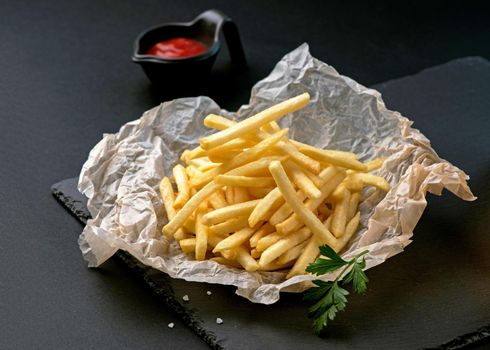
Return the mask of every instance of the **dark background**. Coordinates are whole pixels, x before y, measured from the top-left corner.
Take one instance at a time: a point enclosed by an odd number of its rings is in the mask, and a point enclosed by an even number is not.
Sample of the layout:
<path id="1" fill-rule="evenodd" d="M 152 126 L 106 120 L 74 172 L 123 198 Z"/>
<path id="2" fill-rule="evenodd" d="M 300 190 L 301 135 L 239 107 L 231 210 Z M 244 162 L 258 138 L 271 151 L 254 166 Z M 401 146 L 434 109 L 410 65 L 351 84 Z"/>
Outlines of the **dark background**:
<path id="1" fill-rule="evenodd" d="M 123 123 L 136 118 L 166 97 L 151 88 L 144 74 L 130 59 L 134 37 L 148 26 L 169 21 L 188 21 L 207 8 L 218 8 L 233 18 L 238 25 L 251 69 L 239 77 L 230 74 L 226 50 L 222 50 L 207 93 L 223 107 L 233 109 L 247 102 L 250 88 L 256 81 L 266 76 L 280 57 L 307 41 L 314 56 L 334 66 L 339 72 L 367 85 L 415 73 L 422 69 L 460 57 L 477 55 L 490 58 L 490 17 L 482 2 L 448 4 L 439 2 L 429 4 L 405 2 L 401 5 L 314 1 L 241 1 L 155 1 L 45 1 L 0 1 L 0 348 L 84 348 L 91 347 L 154 348 L 207 347 L 194 335 L 153 295 L 126 275 L 122 267 L 111 261 L 98 270 L 88 270 L 75 240 L 83 227 L 52 198 L 49 188 L 54 182 L 78 174 L 89 151 L 105 132 L 115 132 Z M 173 330 L 166 327 L 169 321 L 177 324 Z"/>

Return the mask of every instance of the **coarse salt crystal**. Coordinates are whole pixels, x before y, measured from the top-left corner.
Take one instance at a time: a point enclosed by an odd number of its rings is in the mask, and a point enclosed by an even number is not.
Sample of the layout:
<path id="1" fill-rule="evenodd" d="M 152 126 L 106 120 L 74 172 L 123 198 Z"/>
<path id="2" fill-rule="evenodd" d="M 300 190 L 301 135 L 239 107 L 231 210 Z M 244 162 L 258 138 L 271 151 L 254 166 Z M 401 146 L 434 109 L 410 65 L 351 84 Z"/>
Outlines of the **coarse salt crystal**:
<path id="1" fill-rule="evenodd" d="M 212 292 L 208 290 L 206 293 L 208 295 L 212 295 Z"/>
<path id="2" fill-rule="evenodd" d="M 188 295 L 185 295 L 181 298 L 186 302 L 188 302 L 190 300 Z"/>
<path id="3" fill-rule="evenodd" d="M 222 324 L 223 323 L 223 319 L 219 318 L 217 318 L 216 321 L 217 324 Z"/>
<path id="4" fill-rule="evenodd" d="M 174 328 L 174 323 L 173 322 L 168 324 L 168 328 L 172 328 L 170 329 Z"/>

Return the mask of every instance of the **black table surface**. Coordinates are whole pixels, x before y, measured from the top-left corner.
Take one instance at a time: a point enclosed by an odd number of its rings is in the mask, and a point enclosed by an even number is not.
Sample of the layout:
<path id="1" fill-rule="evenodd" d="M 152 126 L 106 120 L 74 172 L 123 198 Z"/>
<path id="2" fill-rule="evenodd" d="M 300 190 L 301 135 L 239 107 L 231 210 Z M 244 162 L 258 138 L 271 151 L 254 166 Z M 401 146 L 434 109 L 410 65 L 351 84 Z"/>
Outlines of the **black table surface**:
<path id="1" fill-rule="evenodd" d="M 74 238 L 81 230 L 80 224 L 60 207 L 50 193 L 50 184 L 77 174 L 89 151 L 105 132 L 114 132 L 120 126 L 166 98 L 152 89 L 141 71 L 130 60 L 134 37 L 146 27 L 162 22 L 188 20 L 207 8 L 218 8 L 234 18 L 239 27 L 251 69 L 239 79 L 230 74 L 226 49 L 220 56 L 207 93 L 225 108 L 234 109 L 247 101 L 252 84 L 266 75 L 280 58 L 303 42 L 308 42 L 314 55 L 366 86 L 409 74 L 462 56 L 482 56 L 490 59 L 490 17 L 482 5 L 404 4 L 402 8 L 391 5 L 314 2 L 279 2 L 249 1 L 240 3 L 195 1 L 155 1 L 92 1 L 0 2 L 0 165 L 0 264 L 0 348 L 113 348 L 206 348 L 205 344 L 182 324 L 175 315 L 143 286 L 133 281 L 120 266 L 111 261 L 96 271 L 87 269 Z M 445 125 L 438 120 L 442 136 Z M 171 322 L 176 324 L 172 330 L 166 326 Z M 468 154 L 469 159 L 478 155 Z"/>

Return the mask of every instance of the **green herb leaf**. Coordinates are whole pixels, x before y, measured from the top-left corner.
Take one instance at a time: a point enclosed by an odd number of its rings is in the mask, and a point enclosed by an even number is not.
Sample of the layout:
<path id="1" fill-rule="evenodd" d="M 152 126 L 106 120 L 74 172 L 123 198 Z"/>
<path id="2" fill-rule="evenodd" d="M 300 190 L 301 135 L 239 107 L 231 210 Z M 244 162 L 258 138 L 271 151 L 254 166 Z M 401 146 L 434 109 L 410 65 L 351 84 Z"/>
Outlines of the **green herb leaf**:
<path id="1" fill-rule="evenodd" d="M 345 263 L 346 265 L 348 262 L 342 259 L 331 247 L 327 245 L 324 245 L 319 247 L 320 253 L 321 255 L 329 258 L 332 260 Z"/>
<path id="2" fill-rule="evenodd" d="M 365 262 L 364 260 L 360 263 L 354 263 L 351 271 L 347 274 L 343 280 L 343 285 L 347 284 L 351 282 L 353 283 L 353 288 L 356 293 L 363 293 L 366 291 L 367 287 L 368 278 L 362 269 L 365 267 Z"/>
<path id="3" fill-rule="evenodd" d="M 338 312 L 345 309 L 349 292 L 340 286 L 339 281 L 344 285 L 352 282 L 354 291 L 358 293 L 363 293 L 366 291 L 368 279 L 363 270 L 365 267 L 365 260 L 357 261 L 359 259 L 369 251 L 364 251 L 357 255 L 349 261 L 345 261 L 328 245 L 320 247 L 320 254 L 330 259 L 319 258 L 307 267 L 306 271 L 319 275 L 332 272 L 342 267 L 344 267 L 340 273 L 334 281 L 330 281 L 314 280 L 313 282 L 316 286 L 306 291 L 304 295 L 304 299 L 310 301 L 315 302 L 309 309 L 309 317 L 314 319 L 313 326 L 315 333 L 318 335 L 326 328 L 329 320 L 333 320 L 336 316 Z"/>

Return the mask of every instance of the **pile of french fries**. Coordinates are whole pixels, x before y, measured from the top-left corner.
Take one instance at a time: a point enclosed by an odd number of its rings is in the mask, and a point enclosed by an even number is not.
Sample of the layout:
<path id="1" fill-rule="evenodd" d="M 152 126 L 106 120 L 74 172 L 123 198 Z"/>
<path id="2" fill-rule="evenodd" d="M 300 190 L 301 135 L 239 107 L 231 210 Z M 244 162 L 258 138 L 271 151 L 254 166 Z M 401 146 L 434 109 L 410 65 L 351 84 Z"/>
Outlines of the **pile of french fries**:
<path id="1" fill-rule="evenodd" d="M 327 244 L 337 252 L 342 251 L 357 230 L 360 217 L 358 207 L 362 190 L 366 186 L 374 186 L 383 191 L 389 191 L 389 185 L 384 178 L 368 173 L 382 166 L 383 159 L 377 159 L 362 164 L 353 153 L 340 151 L 319 149 L 287 138 L 288 129 L 281 129 L 276 121 L 287 114 L 298 110 L 309 104 L 309 94 L 305 93 L 273 106 L 239 123 L 212 113 L 203 120 L 206 127 L 219 130 L 213 134 L 200 139 L 200 146 L 183 152 L 181 159 L 185 165 L 178 164 L 173 169 L 173 178 L 165 177 L 160 182 L 160 190 L 169 223 L 161 230 L 165 236 L 178 242 L 183 252 L 191 254 L 198 260 L 210 259 L 218 263 L 251 271 L 271 271 L 289 269 L 287 278 L 305 273 L 305 268 L 319 256 L 319 246 Z M 173 189 L 172 179 L 177 191 Z"/>

